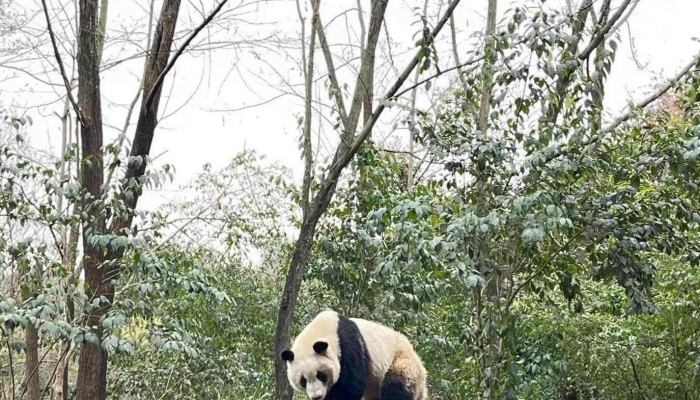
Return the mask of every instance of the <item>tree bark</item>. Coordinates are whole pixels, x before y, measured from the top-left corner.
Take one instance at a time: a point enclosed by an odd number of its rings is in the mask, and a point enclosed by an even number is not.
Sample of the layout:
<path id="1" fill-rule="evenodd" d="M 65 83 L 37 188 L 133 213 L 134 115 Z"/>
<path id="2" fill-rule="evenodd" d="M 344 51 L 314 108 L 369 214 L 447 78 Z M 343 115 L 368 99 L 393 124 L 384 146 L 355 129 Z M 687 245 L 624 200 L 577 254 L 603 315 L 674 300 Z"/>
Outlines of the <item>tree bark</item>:
<path id="1" fill-rule="evenodd" d="M 37 330 L 35 326 L 30 323 L 25 330 L 27 346 L 25 368 L 27 380 L 26 385 L 27 400 L 39 400 L 41 393 L 40 387 L 39 362 L 39 339 Z"/>
<path id="2" fill-rule="evenodd" d="M 293 391 L 287 380 L 286 369 L 284 365 L 280 363 L 279 354 L 287 347 L 290 340 L 291 332 L 291 328 L 293 321 L 293 313 L 303 276 L 303 270 L 309 257 L 312 245 L 318 218 L 313 218 L 310 216 L 302 225 L 300 232 L 293 254 L 280 305 L 276 334 L 275 353 L 276 375 L 276 387 L 277 399 L 281 400 L 286 399 L 291 399 L 293 395 Z"/>
<path id="3" fill-rule="evenodd" d="M 75 315 L 74 290 L 75 285 L 78 281 L 78 272 L 75 267 L 77 256 L 77 245 L 79 238 L 79 227 L 75 226 L 71 228 L 65 248 L 63 261 L 66 268 L 73 272 L 66 283 L 65 315 L 66 314 L 66 323 L 73 323 Z M 68 400 L 69 396 L 69 383 L 68 376 L 69 356 L 71 352 L 71 340 L 61 342 L 54 380 L 51 390 L 51 400 Z M 80 209 L 77 204 L 73 205 L 73 215 L 80 215 Z"/>
<path id="4" fill-rule="evenodd" d="M 158 83 L 158 79 L 168 65 L 175 30 L 180 7 L 180 0 L 165 0 L 158 23 L 156 27 L 154 40 L 150 51 L 144 76 L 144 88 L 141 106 L 134 139 L 129 156 L 132 161 L 128 164 L 122 187 L 123 192 L 129 194 L 124 198 L 129 210 L 133 211 L 142 192 L 139 180 L 144 175 L 156 127 L 158 122 L 157 115 L 162 89 L 162 82 Z M 134 213 L 130 213 L 127 217 L 117 218 L 112 231 L 119 233 L 130 226 Z M 148 99 L 152 99 L 149 104 Z"/>
<path id="5" fill-rule="evenodd" d="M 88 220 L 83 221 L 83 264 L 85 269 L 86 293 L 90 300 L 104 295 L 110 303 L 114 292 L 109 281 L 104 279 L 104 272 L 101 268 L 102 260 L 102 250 L 91 243 L 90 236 L 94 234 L 103 234 L 105 227 L 105 221 L 98 202 L 101 197 L 101 186 L 103 182 L 103 160 L 101 149 L 103 143 L 100 88 L 99 65 L 97 61 L 98 0 L 80 0 L 80 33 L 78 39 L 78 60 L 79 84 L 78 105 L 80 110 L 81 152 L 81 185 L 88 195 L 83 198 L 82 210 L 88 214 Z M 80 354 L 77 388 L 77 400 L 104 400 L 106 395 L 106 353 L 99 344 L 102 331 L 99 323 L 100 317 L 107 311 L 102 305 L 96 309 L 86 310 L 88 314 L 87 325 L 98 338 L 97 343 L 83 343 Z"/>

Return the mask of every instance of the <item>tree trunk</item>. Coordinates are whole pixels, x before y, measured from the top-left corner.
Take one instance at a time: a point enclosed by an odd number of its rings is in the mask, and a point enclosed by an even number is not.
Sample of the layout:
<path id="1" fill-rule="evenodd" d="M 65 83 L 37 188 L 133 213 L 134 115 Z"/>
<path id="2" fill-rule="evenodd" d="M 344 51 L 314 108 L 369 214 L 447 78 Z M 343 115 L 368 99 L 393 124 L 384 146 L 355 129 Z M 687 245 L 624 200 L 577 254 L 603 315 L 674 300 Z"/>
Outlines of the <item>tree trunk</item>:
<path id="1" fill-rule="evenodd" d="M 156 127 L 158 122 L 157 115 L 162 89 L 162 82 L 158 83 L 158 79 L 168 65 L 181 2 L 180 0 L 165 0 L 157 26 L 144 77 L 144 88 L 141 107 L 133 143 L 130 153 L 130 158 L 140 157 L 142 162 L 131 162 L 128 166 L 123 182 L 123 190 L 131 194 L 125 198 L 128 208 L 133 211 L 141 194 L 141 185 L 137 183 L 136 188 L 129 187 L 135 177 L 138 181 L 144 174 L 147 164 L 146 159 L 149 155 Z M 117 233 L 131 225 L 133 213 L 125 218 L 118 218 L 113 230 Z M 149 105 L 147 99 L 152 99 Z"/>
<path id="2" fill-rule="evenodd" d="M 39 353 L 40 345 L 37 327 L 30 323 L 26 326 L 25 333 L 26 348 L 25 371 L 25 379 L 23 393 L 27 395 L 28 400 L 40 400 L 40 372 Z M 24 297 L 25 302 L 37 297 L 38 290 L 41 286 L 43 272 L 40 266 L 31 266 L 27 265 L 26 269 L 23 273 L 25 279 L 25 285 L 30 289 Z"/>
<path id="3" fill-rule="evenodd" d="M 276 389 L 277 399 L 292 399 L 292 390 L 287 381 L 285 363 L 277 356 L 289 345 L 294 312 L 297 298 L 313 242 L 316 226 L 321 216 L 325 211 L 334 193 L 338 177 L 325 180 L 311 207 L 304 212 L 304 219 L 290 265 L 280 305 L 275 344 Z M 343 133 L 334 158 L 334 164 L 349 150 L 349 145 L 354 137 L 363 104 L 371 104 L 375 55 L 376 48 L 388 0 L 373 0 L 372 5 L 372 12 L 367 44 L 363 52 L 360 71 L 354 92 L 350 113 L 347 117 L 343 118 L 344 111 L 340 111 L 343 125 Z M 320 18 L 315 11 L 312 23 L 325 54 L 330 76 L 334 78 L 335 74 Z M 341 97 L 337 97 L 339 110 L 344 110 Z"/>
<path id="4" fill-rule="evenodd" d="M 65 306 L 66 322 L 73 323 L 75 316 L 74 289 L 75 285 L 78 280 L 78 272 L 75 268 L 77 253 L 77 245 L 79 237 L 79 226 L 73 226 L 68 237 L 66 249 L 64 255 L 64 265 L 74 273 L 68 278 L 66 286 L 66 302 Z M 51 400 L 68 400 L 69 389 L 68 372 L 69 361 L 71 352 L 71 341 L 63 341 L 59 351 L 59 358 L 57 362 L 55 375 L 51 390 Z M 79 214 L 81 209 L 75 203 L 73 210 L 74 215 Z"/>
<path id="5" fill-rule="evenodd" d="M 312 246 L 317 223 L 333 197 L 340 175 L 370 134 L 371 130 L 385 108 L 384 103 L 380 103 L 366 122 L 359 134 L 355 136 L 354 129 L 357 125 L 363 100 L 362 96 L 355 96 L 347 126 L 354 126 L 352 130 L 345 130 L 332 163 L 327 170 L 326 178 L 321 183 L 308 216 L 303 221 L 290 265 L 280 305 L 275 344 L 276 393 L 278 400 L 288 400 L 292 398 L 292 391 L 287 382 L 285 364 L 278 354 L 288 346 L 296 301 Z M 376 38 L 372 44 L 372 33 L 378 36 L 388 0 L 378 0 L 373 3 L 368 43 L 364 54 L 370 49 L 376 49 Z M 393 98 L 418 64 L 419 58 L 417 53 L 385 95 L 384 99 Z M 447 22 L 460 0 L 453 0 L 424 45 L 430 46 L 435 37 Z M 328 47 L 322 29 L 322 25 L 319 20 L 315 27 L 329 66 Z M 373 74 L 373 68 L 369 70 L 364 62 L 370 58 L 363 56 L 363 64 L 355 91 L 357 93 L 362 78 L 368 70 Z M 337 86 L 335 71 L 329 71 L 333 86 Z M 337 97 L 339 109 L 343 110 L 342 98 Z"/>
<path id="6" fill-rule="evenodd" d="M 316 228 L 320 214 L 313 214 L 302 225 L 292 258 L 287 276 L 279 310 L 278 321 L 275 344 L 276 384 L 277 399 L 291 399 L 293 394 L 291 386 L 287 383 L 286 369 L 284 365 L 280 363 L 279 354 L 286 349 L 290 341 L 292 322 L 293 324 L 293 314 L 299 290 L 303 279 L 304 269 L 308 260 L 310 253 Z"/>
<path id="7" fill-rule="evenodd" d="M 498 0 L 489 0 L 488 4 L 487 23 L 485 33 L 484 58 L 484 63 L 482 77 L 482 91 L 478 119 L 478 127 L 481 132 L 485 134 L 487 127 L 488 115 L 490 111 L 491 92 L 493 76 L 493 66 L 495 55 L 494 43 L 495 39 L 494 37 L 496 25 L 497 7 Z"/>
<path id="8" fill-rule="evenodd" d="M 104 178 L 103 160 L 101 149 L 103 143 L 99 67 L 97 59 L 98 0 L 80 0 L 80 34 L 78 40 L 78 57 L 79 87 L 78 102 L 80 113 L 81 147 L 81 185 L 89 194 L 83 198 L 82 208 L 90 218 L 83 222 L 83 263 L 85 272 L 86 294 L 90 300 L 105 296 L 109 305 L 113 296 L 113 288 L 101 267 L 102 261 L 102 250 L 93 244 L 89 238 L 94 234 L 102 234 L 105 229 L 105 221 L 98 202 L 101 197 L 101 187 Z M 97 337 L 97 343 L 84 342 L 81 347 L 77 385 L 77 400 L 104 400 L 106 395 L 106 378 L 107 356 L 100 344 L 102 332 L 99 318 L 107 312 L 107 306 L 101 304 L 98 308 L 87 310 L 87 325 Z"/>
<path id="9" fill-rule="evenodd" d="M 96 298 L 106 299 L 98 307 L 86 306 L 87 325 L 97 337 L 97 343 L 83 343 L 80 354 L 77 388 L 78 400 L 104 400 L 106 395 L 107 353 L 100 347 L 102 331 L 99 320 L 110 310 L 114 295 L 113 280 L 119 275 L 119 268 L 104 262 L 118 260 L 123 254 L 123 249 L 108 249 L 107 254 L 103 253 L 104 249 L 91 244 L 90 236 L 107 232 L 104 212 L 99 201 L 102 196 L 101 189 L 104 182 L 104 164 L 101 152 L 103 138 L 102 130 L 99 67 L 106 24 L 108 0 L 102 0 L 102 15 L 98 21 L 98 0 L 80 0 L 79 36 L 78 43 L 79 100 L 76 109 L 79 119 L 81 135 L 81 185 L 88 195 L 83 198 L 82 211 L 88 215 L 87 221 L 83 221 L 83 245 L 84 253 L 82 265 L 85 271 L 86 293 L 90 301 Z M 146 62 L 141 109 L 131 152 L 130 160 L 139 159 L 128 164 L 122 187 L 121 199 L 126 205 L 126 212 L 115 216 L 109 232 L 123 234 L 130 227 L 143 183 L 139 180 L 144 174 L 155 130 L 163 80 L 185 48 L 221 10 L 228 0 L 221 0 L 212 13 L 188 36 L 183 45 L 170 62 L 170 54 L 181 2 L 180 0 L 164 0 L 151 49 Z M 50 19 L 44 4 L 48 26 L 50 30 Z M 55 50 L 56 58 L 60 60 L 59 52 Z"/>
<path id="10" fill-rule="evenodd" d="M 480 135 L 486 136 L 488 132 L 488 117 L 490 112 L 491 94 L 496 60 L 495 47 L 495 35 L 498 0 L 488 0 L 487 22 L 485 32 L 484 55 L 484 63 L 482 73 L 482 90 L 477 119 L 477 125 Z M 480 339 L 479 348 L 482 353 L 478 357 L 482 361 L 480 374 L 482 379 L 486 379 L 486 385 L 490 399 L 496 398 L 495 394 L 498 386 L 498 366 L 496 362 L 500 339 L 493 334 L 495 330 L 490 323 L 486 329 L 483 323 L 482 315 L 477 315 Z M 501 281 L 500 271 L 494 270 L 493 266 L 488 261 L 488 240 L 486 236 L 477 237 L 478 244 L 477 253 L 477 266 L 485 281 L 485 289 L 478 285 L 473 288 L 473 296 L 477 305 L 477 312 L 481 314 L 484 310 L 484 294 L 488 302 L 495 304 L 499 301 Z M 489 197 L 493 191 L 488 179 L 489 169 L 485 164 L 479 172 L 479 178 L 475 188 L 476 204 L 476 212 L 479 217 L 486 216 L 488 208 Z M 491 371 L 490 375 L 485 372 L 487 368 Z"/>
<path id="11" fill-rule="evenodd" d="M 25 330 L 27 346 L 25 368 L 27 380 L 26 385 L 27 400 L 39 400 L 41 392 L 40 390 L 39 363 L 39 341 L 37 329 L 30 323 Z"/>

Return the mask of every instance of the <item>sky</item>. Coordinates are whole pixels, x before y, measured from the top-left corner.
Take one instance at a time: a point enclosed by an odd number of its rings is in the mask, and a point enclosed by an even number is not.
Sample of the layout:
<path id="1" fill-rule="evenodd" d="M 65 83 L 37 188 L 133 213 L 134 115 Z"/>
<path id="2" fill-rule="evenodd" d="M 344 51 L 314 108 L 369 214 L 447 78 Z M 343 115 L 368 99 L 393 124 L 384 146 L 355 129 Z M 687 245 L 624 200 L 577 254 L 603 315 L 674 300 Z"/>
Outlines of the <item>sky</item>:
<path id="1" fill-rule="evenodd" d="M 207 162 L 216 168 L 226 165 L 235 154 L 245 149 L 258 151 L 269 162 L 278 162 L 290 168 L 296 180 L 301 178 L 302 164 L 298 147 L 299 140 L 298 117 L 303 114 L 303 101 L 292 93 L 302 93 L 298 41 L 300 24 L 294 0 L 258 1 L 239 0 L 227 5 L 222 16 L 232 23 L 213 26 L 198 44 L 216 47 L 212 52 L 196 51 L 184 56 L 166 82 L 162 115 L 151 153 L 159 164 L 168 163 L 176 167 L 176 181 L 159 190 L 148 192 L 139 207 L 152 208 L 176 196 L 178 187 L 194 177 Z M 621 29 L 622 40 L 607 88 L 606 106 L 612 119 L 631 100 L 639 100 L 652 91 L 653 86 L 673 76 L 700 51 L 700 43 L 692 39 L 700 36 L 697 18 L 700 13 L 700 0 L 642 0 L 629 22 L 638 61 L 633 61 L 628 28 Z M 111 0 L 108 27 L 109 46 L 105 50 L 106 63 L 120 60 L 120 64 L 102 73 L 103 105 L 107 142 L 116 138 L 124 123 L 127 108 L 138 88 L 142 59 L 122 61 L 139 50 L 129 39 L 144 47 L 148 0 Z M 32 141 L 55 151 L 60 144 L 60 122 L 53 112 L 60 112 L 63 104 L 54 101 L 61 92 L 23 74 L 1 84 L 2 102 L 11 102 L 31 116 L 36 123 L 29 131 Z M 384 34 L 380 46 L 378 87 L 386 87 L 415 51 L 412 36 L 419 27 L 415 7 L 422 8 L 423 0 L 391 0 L 386 16 L 392 45 L 387 47 Z M 357 45 L 359 31 L 356 14 L 341 12 L 355 7 L 356 0 L 325 0 L 320 14 L 328 29 L 329 43 Z M 465 44 L 459 52 L 471 50 L 466 36 L 472 32 L 483 30 L 486 0 L 462 0 L 456 14 L 456 27 Z M 199 23 L 215 4 L 215 0 L 185 1 L 179 28 L 185 30 Z M 324 111 L 324 129 L 313 142 L 322 157 L 327 155 L 338 137 L 329 127 L 333 117 Z M 338 45 L 333 48 L 340 62 L 347 57 L 352 65 L 341 70 L 340 82 L 354 86 L 351 47 Z M 397 116 L 389 113 L 378 123 L 378 130 L 389 132 Z M 428 14 L 432 22 L 437 20 L 438 0 L 430 0 Z M 440 58 L 443 68 L 453 65 L 448 49 L 443 47 Z M 315 87 L 316 97 L 329 98 L 322 78 Z M 500 15 L 523 0 L 514 1 L 500 0 Z M 49 71 L 42 78 L 57 83 L 61 77 L 54 71 Z M 230 40 L 258 40 L 256 44 L 229 45 Z M 28 8 L 39 9 L 39 0 L 23 0 Z M 449 83 L 446 77 L 435 82 L 433 92 Z M 16 73 L 0 67 L 0 77 Z M 426 105 L 430 96 L 424 94 L 418 105 Z M 565 1 L 549 0 L 551 6 L 562 6 Z M 323 61 L 319 53 L 316 65 L 323 70 Z M 32 23 L 39 28 L 44 20 L 35 18 Z M 362 0 L 364 11 L 369 10 L 369 0 Z M 446 28 L 440 36 L 446 39 L 449 32 Z M 133 136 L 134 118 L 128 136 Z M 50 60 L 35 61 L 45 66 Z M 404 139 L 398 130 L 393 136 Z M 613 0 L 614 8 L 622 0 Z M 62 43 L 68 50 L 71 43 Z M 50 3 L 57 7 L 59 0 Z"/>

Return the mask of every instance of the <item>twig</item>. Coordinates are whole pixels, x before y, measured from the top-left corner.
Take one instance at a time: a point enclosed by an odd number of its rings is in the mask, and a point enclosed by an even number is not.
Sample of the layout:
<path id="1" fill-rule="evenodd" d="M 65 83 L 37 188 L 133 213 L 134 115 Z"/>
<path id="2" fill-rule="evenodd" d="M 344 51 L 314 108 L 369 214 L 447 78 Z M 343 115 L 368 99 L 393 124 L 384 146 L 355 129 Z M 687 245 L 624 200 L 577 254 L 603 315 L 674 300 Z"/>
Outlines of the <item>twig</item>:
<path id="1" fill-rule="evenodd" d="M 631 6 L 625 15 L 625 16 L 620 19 L 616 24 L 608 33 L 606 36 L 608 38 L 620 28 L 627 21 L 641 1 L 642 0 L 635 0 L 635 1 Z M 631 35 L 630 34 L 630 39 L 632 39 Z"/>
<path id="2" fill-rule="evenodd" d="M 692 70 L 692 69 L 700 64 L 700 53 L 698 53 L 689 64 L 688 64 L 675 76 L 665 84 L 656 92 L 649 96 L 633 107 L 634 108 L 644 108 L 661 97 L 667 92 Z M 630 110 L 613 121 L 607 128 L 603 129 L 603 132 L 608 132 L 614 129 L 622 123 L 628 120 L 632 116 L 632 107 Z"/>
<path id="3" fill-rule="evenodd" d="M 363 11 L 361 3 L 361 0 L 357 0 L 357 9 L 358 17 L 361 29 L 360 36 L 360 51 L 363 52 L 365 47 L 364 42 L 366 34 L 366 29 L 364 20 L 363 15 Z"/>
<path id="4" fill-rule="evenodd" d="M 14 400 L 15 398 L 16 389 L 15 384 L 15 379 L 13 363 L 12 351 L 9 343 L 8 341 L 7 346 L 8 352 L 9 366 L 12 388 L 12 399 Z"/>
<path id="5" fill-rule="evenodd" d="M 482 55 L 481 57 L 475 58 L 458 65 L 445 69 L 444 69 L 437 73 L 418 82 L 395 95 L 391 98 L 397 98 L 417 87 L 423 84 L 444 74 L 455 70 L 460 69 L 466 66 L 472 65 L 484 59 Z"/>
<path id="6" fill-rule="evenodd" d="M 644 394 L 644 391 L 642 387 L 640 379 L 637 372 L 636 366 L 632 357 L 629 357 L 634 377 L 637 385 L 640 391 L 640 394 L 642 398 L 642 400 L 646 400 L 646 398 Z"/>

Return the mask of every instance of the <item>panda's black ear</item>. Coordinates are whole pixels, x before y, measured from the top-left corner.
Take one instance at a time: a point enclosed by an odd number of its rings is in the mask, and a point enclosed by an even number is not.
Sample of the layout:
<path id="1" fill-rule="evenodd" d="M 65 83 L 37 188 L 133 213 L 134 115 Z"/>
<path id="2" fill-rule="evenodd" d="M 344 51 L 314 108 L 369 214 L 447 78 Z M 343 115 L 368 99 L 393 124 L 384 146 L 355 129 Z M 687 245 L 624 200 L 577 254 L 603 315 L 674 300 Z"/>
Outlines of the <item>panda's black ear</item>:
<path id="1" fill-rule="evenodd" d="M 290 350 L 285 350 L 281 352 L 280 356 L 283 361 L 292 362 L 294 359 L 294 353 Z"/>
<path id="2" fill-rule="evenodd" d="M 313 347 L 314 351 L 318 354 L 324 354 L 328 347 L 328 343 L 324 341 L 318 341 L 314 343 Z"/>

